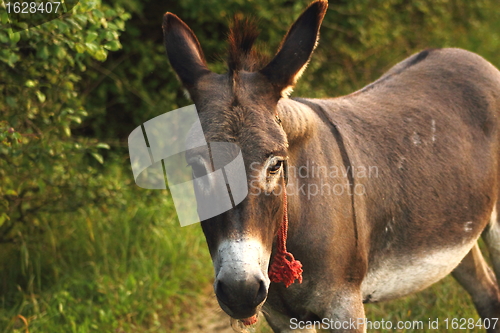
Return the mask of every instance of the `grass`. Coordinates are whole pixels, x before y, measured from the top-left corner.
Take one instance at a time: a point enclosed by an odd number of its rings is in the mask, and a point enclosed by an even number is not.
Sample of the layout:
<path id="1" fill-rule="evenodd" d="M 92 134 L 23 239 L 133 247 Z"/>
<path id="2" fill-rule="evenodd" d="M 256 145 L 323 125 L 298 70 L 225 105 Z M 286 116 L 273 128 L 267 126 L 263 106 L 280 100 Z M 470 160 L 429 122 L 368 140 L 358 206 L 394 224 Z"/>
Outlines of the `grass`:
<path id="1" fill-rule="evenodd" d="M 204 310 L 206 297 L 213 277 L 212 265 L 200 227 L 193 225 L 181 228 L 176 218 L 174 207 L 167 191 L 151 191 L 139 189 L 130 183 L 130 177 L 121 174 L 129 171 L 118 166 L 109 176 L 109 182 L 104 187 L 111 190 L 113 204 L 97 203 L 79 211 L 40 216 L 38 222 L 44 232 L 38 235 L 24 235 L 20 244 L 1 244 L 0 258 L 2 282 L 0 286 L 0 333 L 37 332 L 116 332 L 189 332 L 182 329 L 183 323 L 193 319 L 193 314 Z M 366 317 L 372 321 L 422 321 L 426 327 L 418 332 L 451 332 L 456 330 L 443 328 L 445 318 L 478 318 L 469 296 L 450 276 L 425 291 L 393 302 L 366 305 Z M 428 329 L 428 319 L 441 321 L 439 330 Z M 392 330 L 374 329 L 369 332 L 412 332 L 417 330 Z M 265 333 L 272 332 L 264 322 L 257 331 Z M 479 332 L 479 329 L 466 329 L 459 332 Z"/>
<path id="2" fill-rule="evenodd" d="M 170 332 L 170 328 L 185 316 L 186 310 L 197 305 L 198 296 L 209 282 L 212 275 L 211 263 L 200 228 L 196 225 L 180 228 L 171 199 L 166 191 L 146 191 L 131 185 L 117 172 L 112 175 L 117 178 L 110 183 L 116 192 L 113 204 L 96 203 L 95 206 L 73 212 L 39 216 L 38 220 L 44 232 L 38 235 L 23 235 L 23 242 L 19 244 L 1 245 L 0 260 L 3 282 L 0 286 L 0 333 L 28 332 L 55 332 Z"/>

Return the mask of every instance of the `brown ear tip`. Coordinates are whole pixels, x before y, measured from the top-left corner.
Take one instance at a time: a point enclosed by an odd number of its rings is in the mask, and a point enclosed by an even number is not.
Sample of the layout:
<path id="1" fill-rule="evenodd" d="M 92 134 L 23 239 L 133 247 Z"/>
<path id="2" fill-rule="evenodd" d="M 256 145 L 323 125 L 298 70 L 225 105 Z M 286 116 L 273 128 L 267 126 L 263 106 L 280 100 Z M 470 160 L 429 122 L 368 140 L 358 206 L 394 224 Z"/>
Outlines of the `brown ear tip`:
<path id="1" fill-rule="evenodd" d="M 162 26 L 164 30 L 168 31 L 171 27 L 174 22 L 176 21 L 180 21 L 179 17 L 176 15 L 170 12 L 166 12 L 163 17 L 163 22 Z"/>
<path id="2" fill-rule="evenodd" d="M 322 13 L 326 12 L 326 11 L 328 7 L 328 0 L 317 0 L 310 5 L 313 6 L 318 6 L 319 11 Z"/>

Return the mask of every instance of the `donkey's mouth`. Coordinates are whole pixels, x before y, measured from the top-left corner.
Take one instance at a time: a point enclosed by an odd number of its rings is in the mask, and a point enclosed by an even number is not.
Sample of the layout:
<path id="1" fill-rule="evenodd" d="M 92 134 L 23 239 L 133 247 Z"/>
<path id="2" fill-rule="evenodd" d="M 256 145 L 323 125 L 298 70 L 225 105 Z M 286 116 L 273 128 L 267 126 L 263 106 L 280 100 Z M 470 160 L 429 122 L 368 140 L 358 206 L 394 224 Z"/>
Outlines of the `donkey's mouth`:
<path id="1" fill-rule="evenodd" d="M 248 326 L 256 323 L 258 319 L 256 314 L 253 316 L 249 318 L 239 320 L 243 323 L 243 325 Z"/>
<path id="2" fill-rule="evenodd" d="M 248 332 L 247 328 L 252 325 L 256 324 L 258 320 L 258 315 L 253 316 L 249 318 L 243 319 L 236 320 L 238 319 L 231 318 L 231 326 L 235 332 L 239 332 L 243 333 L 244 332 Z"/>
<path id="3" fill-rule="evenodd" d="M 240 321 L 246 325 L 250 325 L 257 321 L 257 317 L 264 302 L 255 307 L 239 306 L 234 306 L 230 307 L 225 304 L 219 300 L 217 300 L 222 310 L 231 317 L 232 320 L 236 320 Z"/>

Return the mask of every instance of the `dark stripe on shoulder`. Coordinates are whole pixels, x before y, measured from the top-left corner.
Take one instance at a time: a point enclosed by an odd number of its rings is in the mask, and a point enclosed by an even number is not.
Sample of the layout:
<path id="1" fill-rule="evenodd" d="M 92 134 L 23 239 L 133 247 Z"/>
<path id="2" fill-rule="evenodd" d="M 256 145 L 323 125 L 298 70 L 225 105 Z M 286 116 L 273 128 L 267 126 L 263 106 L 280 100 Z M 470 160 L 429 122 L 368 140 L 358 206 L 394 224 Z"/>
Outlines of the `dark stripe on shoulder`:
<path id="1" fill-rule="evenodd" d="M 373 88 L 383 82 L 401 73 L 411 67 L 421 62 L 427 58 L 429 54 L 440 49 L 436 48 L 431 49 L 427 49 L 409 58 L 406 63 L 400 65 L 403 65 L 395 71 L 390 73 L 391 74 L 386 74 L 377 80 L 361 89 L 351 94 L 352 95 L 362 93 L 367 91 Z"/>
<path id="2" fill-rule="evenodd" d="M 429 54 L 438 49 L 427 49 L 423 51 L 422 51 L 415 56 L 412 60 L 408 62 L 407 66 L 404 68 L 408 68 L 426 59 Z"/>

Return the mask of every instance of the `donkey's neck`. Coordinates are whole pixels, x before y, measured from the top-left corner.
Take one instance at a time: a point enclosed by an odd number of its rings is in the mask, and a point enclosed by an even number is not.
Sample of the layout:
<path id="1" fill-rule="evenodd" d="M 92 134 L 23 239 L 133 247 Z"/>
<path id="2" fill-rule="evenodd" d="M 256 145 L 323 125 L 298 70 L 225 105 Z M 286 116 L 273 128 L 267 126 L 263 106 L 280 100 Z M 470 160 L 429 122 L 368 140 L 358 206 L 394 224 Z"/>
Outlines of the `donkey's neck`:
<path id="1" fill-rule="evenodd" d="M 289 144 L 295 143 L 308 138 L 315 132 L 315 121 L 318 116 L 309 106 L 294 100 L 287 98 L 282 98 L 278 104 L 278 114 L 282 122 L 283 128 L 287 136 Z"/>

